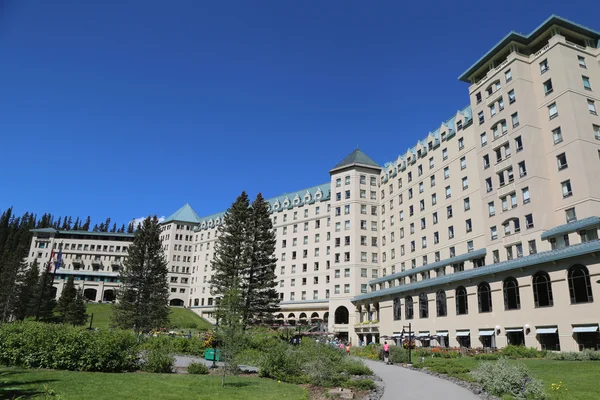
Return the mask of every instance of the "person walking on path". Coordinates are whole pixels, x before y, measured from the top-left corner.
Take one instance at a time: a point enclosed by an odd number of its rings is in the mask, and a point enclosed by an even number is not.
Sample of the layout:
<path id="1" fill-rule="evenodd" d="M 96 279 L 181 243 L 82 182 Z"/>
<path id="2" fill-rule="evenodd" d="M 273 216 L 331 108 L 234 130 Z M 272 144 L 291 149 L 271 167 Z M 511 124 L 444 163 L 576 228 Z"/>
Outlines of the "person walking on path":
<path id="1" fill-rule="evenodd" d="M 383 346 L 384 356 L 384 362 L 387 364 L 389 364 L 389 346 L 387 343 L 387 341 L 385 341 Z"/>

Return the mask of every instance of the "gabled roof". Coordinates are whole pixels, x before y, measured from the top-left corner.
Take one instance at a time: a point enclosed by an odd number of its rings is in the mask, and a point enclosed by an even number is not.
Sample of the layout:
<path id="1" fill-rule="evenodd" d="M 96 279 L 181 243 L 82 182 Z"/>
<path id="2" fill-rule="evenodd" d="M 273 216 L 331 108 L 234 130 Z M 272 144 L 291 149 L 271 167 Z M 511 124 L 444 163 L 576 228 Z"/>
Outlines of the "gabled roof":
<path id="1" fill-rule="evenodd" d="M 196 213 L 187 202 L 184 206 L 179 209 L 174 213 L 163 221 L 162 224 L 175 221 L 180 222 L 197 223 L 201 220 Z"/>
<path id="2" fill-rule="evenodd" d="M 592 216 L 584 219 L 572 222 L 562 225 L 553 228 L 546 231 L 541 235 L 541 239 L 545 240 L 549 238 L 558 236 L 581 230 L 591 227 L 596 226 L 600 226 L 600 217 L 596 216 Z"/>
<path id="3" fill-rule="evenodd" d="M 330 172 L 340 169 L 356 165 L 370 167 L 380 169 L 382 168 L 363 152 L 357 148 L 334 167 Z"/>
<path id="4" fill-rule="evenodd" d="M 528 267 L 546 263 L 584 255 L 600 251 L 600 240 L 594 240 L 585 243 L 535 254 L 482 267 L 471 269 L 434 278 L 375 291 L 357 296 L 352 299 L 353 302 L 386 296 L 387 295 L 396 295 L 421 289 L 435 287 L 454 282 L 457 282 Z"/>
<path id="5" fill-rule="evenodd" d="M 32 229 L 29 231 L 36 233 L 43 233 L 63 235 L 78 235 L 95 236 L 118 237 L 134 237 L 134 233 L 118 232 L 99 232 L 80 230 L 59 230 L 52 228 L 40 228 L 36 229 Z"/>
<path id="6" fill-rule="evenodd" d="M 528 45 L 547 31 L 551 26 L 556 25 L 560 26 L 587 37 L 600 41 L 600 33 L 591 29 L 565 19 L 556 15 L 552 15 L 530 33 L 526 35 L 513 31 L 508 34 L 502 39 L 490 50 L 463 73 L 458 79 L 469 84 L 469 78 L 484 65 L 492 59 L 500 51 L 512 42 L 517 42 L 526 45 Z"/>

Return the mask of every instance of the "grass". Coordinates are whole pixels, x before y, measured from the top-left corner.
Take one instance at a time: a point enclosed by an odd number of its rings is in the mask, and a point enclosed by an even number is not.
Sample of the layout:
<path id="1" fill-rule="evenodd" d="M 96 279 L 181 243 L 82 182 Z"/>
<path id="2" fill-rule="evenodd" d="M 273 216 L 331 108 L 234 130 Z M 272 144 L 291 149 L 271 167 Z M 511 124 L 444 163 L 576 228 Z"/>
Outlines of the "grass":
<path id="1" fill-rule="evenodd" d="M 541 359 L 525 359 L 519 361 L 526 365 L 533 375 L 544 382 L 544 387 L 550 399 L 595 400 L 600 399 L 600 386 L 596 383 L 600 373 L 600 361 L 560 361 Z M 418 368 L 425 367 L 435 372 L 442 373 L 467 381 L 473 381 L 466 369 L 471 370 L 476 369 L 480 361 L 468 356 L 455 359 L 426 358 L 424 363 L 415 362 L 414 366 Z M 563 388 L 567 388 L 568 392 L 558 393 L 553 392 L 549 389 L 553 383 L 557 384 L 563 382 Z"/>
<path id="2" fill-rule="evenodd" d="M 111 400 L 118 398 L 125 398 L 129 400 L 146 399 L 165 399 L 224 400 L 251 399 L 272 400 L 287 399 L 294 400 L 307 399 L 307 392 L 302 388 L 291 384 L 281 383 L 267 379 L 244 377 L 226 377 L 225 387 L 221 388 L 221 377 L 213 375 L 151 374 L 144 373 L 114 374 L 45 370 L 27 370 L 12 368 L 0 368 L 0 399 L 10 399 L 19 397 L 28 398 L 38 395 L 41 399 L 46 396 L 64 400 L 79 399 Z"/>
<path id="3" fill-rule="evenodd" d="M 184 308 L 171 307 L 170 320 L 169 328 L 172 329 L 199 330 L 209 330 L 213 327 L 199 316 L 192 311 Z M 111 326 L 112 308 L 112 304 L 107 304 L 87 303 L 87 312 L 89 316 L 93 313 L 92 327 L 103 328 L 107 329 Z"/>

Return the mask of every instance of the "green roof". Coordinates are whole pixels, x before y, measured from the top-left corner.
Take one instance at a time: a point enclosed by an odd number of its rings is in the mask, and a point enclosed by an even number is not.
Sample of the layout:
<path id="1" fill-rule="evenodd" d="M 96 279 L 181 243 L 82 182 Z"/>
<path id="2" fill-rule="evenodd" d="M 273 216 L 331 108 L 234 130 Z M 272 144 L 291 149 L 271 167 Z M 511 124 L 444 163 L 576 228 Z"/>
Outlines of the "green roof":
<path id="1" fill-rule="evenodd" d="M 200 222 L 200 219 L 196 213 L 187 202 L 184 206 L 179 209 L 174 213 L 163 221 L 162 220 L 162 224 L 175 221 L 180 222 L 196 223 Z"/>
<path id="2" fill-rule="evenodd" d="M 374 167 L 378 169 L 382 168 L 374 161 L 363 152 L 357 148 L 334 167 L 331 171 L 333 171 L 344 168 L 357 165 L 360 166 Z"/>
<path id="3" fill-rule="evenodd" d="M 545 240 L 549 238 L 558 236 L 581 230 L 596 226 L 600 226 L 600 217 L 595 216 L 576 221 L 555 227 L 546 231 L 541 235 L 541 239 Z"/>
<path id="4" fill-rule="evenodd" d="M 477 268 L 471 269 L 434 278 L 375 291 L 357 296 L 352 299 L 353 302 L 365 300 L 391 295 L 397 295 L 421 289 L 425 289 L 445 285 L 450 283 L 463 281 L 472 279 L 515 270 L 584 255 L 600 251 L 600 240 L 595 240 L 580 244 L 559 249 L 552 250 L 522 257 L 515 259 Z"/>
<path id="5" fill-rule="evenodd" d="M 600 32 L 596 31 L 555 15 L 552 15 L 540 25 L 527 35 L 512 31 L 502 39 L 490 50 L 463 73 L 458 80 L 469 83 L 469 78 L 484 65 L 493 59 L 494 56 L 511 42 L 518 42 L 525 45 L 529 45 L 547 31 L 551 26 L 556 25 L 563 27 L 572 31 L 596 40 L 600 41 Z"/>
<path id="6" fill-rule="evenodd" d="M 105 232 L 98 232 L 79 230 L 59 230 L 52 228 L 40 228 L 38 229 L 32 229 L 29 231 L 36 233 L 61 234 L 59 235 L 78 235 L 99 236 L 128 237 L 134 238 L 134 234 L 132 233 Z"/>

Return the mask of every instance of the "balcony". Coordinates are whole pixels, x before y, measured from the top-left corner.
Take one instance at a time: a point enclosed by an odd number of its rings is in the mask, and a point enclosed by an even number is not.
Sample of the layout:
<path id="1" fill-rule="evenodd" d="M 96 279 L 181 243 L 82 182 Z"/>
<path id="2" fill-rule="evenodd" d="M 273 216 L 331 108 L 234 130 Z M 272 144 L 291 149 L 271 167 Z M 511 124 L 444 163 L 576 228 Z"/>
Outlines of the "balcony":
<path id="1" fill-rule="evenodd" d="M 505 196 L 510 193 L 514 192 L 515 190 L 515 184 L 514 182 L 505 185 L 499 188 L 497 192 L 498 193 L 498 197 L 501 198 Z"/>
<path id="2" fill-rule="evenodd" d="M 101 259 L 95 259 L 93 260 L 92 261 L 92 265 L 97 266 L 102 266 L 103 264 Z"/>

